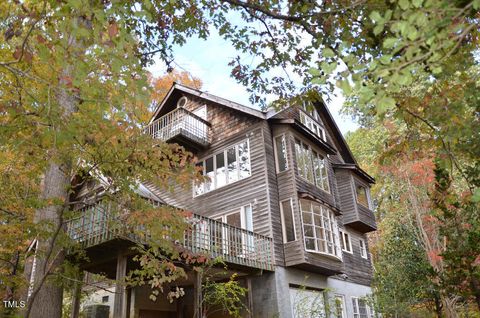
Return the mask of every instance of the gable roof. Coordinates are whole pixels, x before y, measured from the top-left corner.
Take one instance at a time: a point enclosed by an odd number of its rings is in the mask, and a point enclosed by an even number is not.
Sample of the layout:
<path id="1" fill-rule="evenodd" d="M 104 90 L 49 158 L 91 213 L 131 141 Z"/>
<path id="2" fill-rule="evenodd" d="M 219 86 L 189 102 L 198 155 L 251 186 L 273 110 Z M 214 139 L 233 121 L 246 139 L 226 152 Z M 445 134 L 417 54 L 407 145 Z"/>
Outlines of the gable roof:
<path id="1" fill-rule="evenodd" d="M 223 106 L 236 110 L 241 112 L 261 119 L 265 119 L 265 113 L 259 110 L 243 105 L 221 97 L 193 88 L 174 82 L 169 90 L 167 94 L 162 101 L 155 111 L 149 123 L 153 122 L 161 111 L 170 100 L 171 97 L 179 93 L 188 94 L 214 103 Z"/>
<path id="2" fill-rule="evenodd" d="M 261 111 L 235 102 L 185 85 L 174 82 L 165 97 L 155 111 L 149 123 L 154 121 L 165 107 L 172 103 L 174 98 L 178 98 L 186 94 L 197 97 L 224 107 L 227 107 L 234 110 L 260 119 L 281 122 L 283 118 L 282 113 L 287 112 L 289 108 L 278 111 L 270 110 L 266 112 Z M 350 169 L 354 169 L 359 175 L 363 177 L 371 183 L 375 180 L 360 168 L 349 147 L 327 106 L 319 95 L 319 101 L 313 105 L 325 120 L 325 125 L 330 127 L 334 138 L 338 141 L 339 150 L 340 154 Z M 334 149 L 327 144 L 325 147 L 332 149 L 325 149 L 330 153 L 334 153 Z M 289 122 L 284 120 L 284 123 L 291 123 L 295 124 L 295 122 Z"/>

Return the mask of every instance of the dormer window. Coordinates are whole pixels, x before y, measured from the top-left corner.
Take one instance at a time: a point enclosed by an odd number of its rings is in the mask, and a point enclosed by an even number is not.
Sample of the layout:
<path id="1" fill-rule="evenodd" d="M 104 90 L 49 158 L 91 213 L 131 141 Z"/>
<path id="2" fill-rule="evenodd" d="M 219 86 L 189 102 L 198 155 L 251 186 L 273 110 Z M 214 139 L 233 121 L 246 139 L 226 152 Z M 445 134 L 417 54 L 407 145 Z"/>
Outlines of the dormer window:
<path id="1" fill-rule="evenodd" d="M 370 208 L 369 201 L 368 188 L 362 185 L 356 185 L 356 198 L 357 202 L 365 207 Z"/>

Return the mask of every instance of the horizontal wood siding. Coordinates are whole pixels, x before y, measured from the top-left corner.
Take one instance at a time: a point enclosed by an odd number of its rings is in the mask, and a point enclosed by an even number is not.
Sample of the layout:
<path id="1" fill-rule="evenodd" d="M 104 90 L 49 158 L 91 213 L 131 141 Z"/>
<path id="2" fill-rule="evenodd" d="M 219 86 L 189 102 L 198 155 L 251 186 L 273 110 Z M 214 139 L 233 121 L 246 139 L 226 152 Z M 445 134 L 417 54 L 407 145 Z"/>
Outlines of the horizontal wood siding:
<path id="1" fill-rule="evenodd" d="M 368 250 L 368 242 L 367 237 L 363 234 L 348 227 L 345 227 L 346 231 L 350 234 L 353 254 L 343 252 L 344 270 L 348 277 L 348 281 L 364 285 L 370 285 L 371 281 L 372 271 L 372 266 L 370 256 L 369 252 L 367 255 L 368 259 L 362 258 L 360 252 L 360 247 L 359 238 L 363 239 L 367 245 L 367 252 Z"/>
<path id="2" fill-rule="evenodd" d="M 336 169 L 335 172 L 337 187 L 340 199 L 340 205 L 343 216 L 342 220 L 344 224 L 346 223 L 353 222 L 357 220 L 357 206 L 354 195 L 353 190 L 353 179 L 350 172 L 344 170 Z"/>
<path id="3" fill-rule="evenodd" d="M 268 122 L 264 121 L 262 125 L 262 131 L 264 142 L 264 149 L 265 153 L 264 158 L 265 175 L 267 184 L 267 198 L 269 206 L 271 225 L 274 247 L 274 254 L 277 265 L 284 265 L 284 254 L 281 217 L 279 201 L 279 196 L 278 185 L 276 175 L 275 155 L 274 153 L 273 138 L 271 128 Z"/>

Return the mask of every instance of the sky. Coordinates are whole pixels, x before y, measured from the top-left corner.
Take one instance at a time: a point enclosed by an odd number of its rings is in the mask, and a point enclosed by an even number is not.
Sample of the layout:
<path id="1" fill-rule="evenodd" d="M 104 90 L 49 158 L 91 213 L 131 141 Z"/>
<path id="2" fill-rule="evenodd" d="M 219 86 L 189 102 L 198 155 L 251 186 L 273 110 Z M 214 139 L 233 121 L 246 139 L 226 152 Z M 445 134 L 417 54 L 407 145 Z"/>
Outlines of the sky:
<path id="1" fill-rule="evenodd" d="M 221 97 L 250 107 L 259 108 L 248 101 L 249 95 L 243 86 L 230 77 L 231 68 L 227 63 L 239 54 L 231 44 L 223 39 L 214 31 L 212 31 L 210 37 L 206 40 L 195 38 L 188 39 L 186 45 L 174 47 L 175 68 L 186 71 L 201 79 L 203 83 L 202 90 Z M 355 130 L 359 126 L 349 117 L 339 113 L 342 106 L 344 99 L 340 92 L 337 92 L 337 97 L 332 97 L 332 99 L 327 105 L 342 133 Z M 157 59 L 157 62 L 148 69 L 155 76 L 160 76 L 164 74 L 166 70 L 165 64 Z M 245 55 L 244 59 L 250 59 L 252 58 Z"/>

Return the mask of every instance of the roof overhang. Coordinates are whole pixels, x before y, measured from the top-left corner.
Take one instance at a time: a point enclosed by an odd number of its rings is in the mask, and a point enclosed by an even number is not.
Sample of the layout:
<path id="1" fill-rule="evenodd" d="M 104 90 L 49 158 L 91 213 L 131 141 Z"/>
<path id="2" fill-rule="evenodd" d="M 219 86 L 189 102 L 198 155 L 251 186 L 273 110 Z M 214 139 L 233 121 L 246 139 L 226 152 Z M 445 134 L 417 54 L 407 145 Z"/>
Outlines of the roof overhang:
<path id="1" fill-rule="evenodd" d="M 358 176 L 367 182 L 371 184 L 375 184 L 375 179 L 367 173 L 357 165 L 355 164 L 351 164 L 333 163 L 332 165 L 334 169 L 343 169 L 350 170 L 357 174 L 357 176 Z"/>

